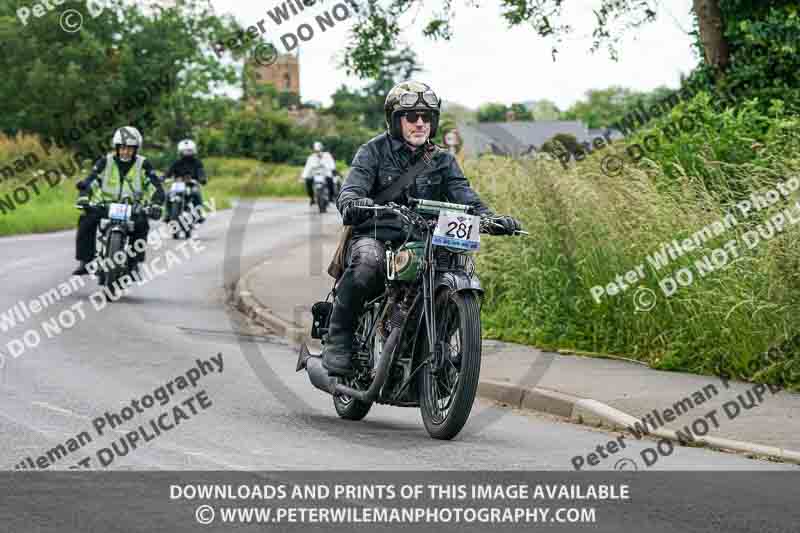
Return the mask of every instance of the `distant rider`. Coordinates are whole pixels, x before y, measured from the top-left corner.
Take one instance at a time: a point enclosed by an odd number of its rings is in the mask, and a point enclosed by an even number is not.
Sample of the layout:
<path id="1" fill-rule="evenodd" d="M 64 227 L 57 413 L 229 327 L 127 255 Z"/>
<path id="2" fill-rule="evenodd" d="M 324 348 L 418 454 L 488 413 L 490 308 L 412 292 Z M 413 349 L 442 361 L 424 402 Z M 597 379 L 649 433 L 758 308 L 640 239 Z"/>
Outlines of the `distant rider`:
<path id="1" fill-rule="evenodd" d="M 76 184 L 79 191 L 78 204 L 87 204 L 91 196 L 95 196 L 104 204 L 119 202 L 131 197 L 143 199 L 152 184 L 155 191 L 151 201 L 156 204 L 163 204 L 165 197 L 161 182 L 149 161 L 137 153 L 143 142 L 142 134 L 134 127 L 126 126 L 116 130 L 111 141 L 116 153 L 107 154 L 96 161 L 88 177 Z M 79 219 L 76 241 L 76 259 L 81 263 L 72 275 L 88 275 L 86 265 L 95 258 L 95 243 L 97 227 L 101 219 L 107 216 L 107 206 L 83 212 Z M 149 231 L 149 223 L 146 216 L 142 214 L 134 218 L 133 240 L 146 239 Z M 136 253 L 134 271 L 138 268 L 138 263 L 145 261 L 145 252 Z"/>
<path id="2" fill-rule="evenodd" d="M 329 152 L 324 152 L 322 143 L 317 141 L 313 143 L 313 152 L 308 158 L 301 176 L 305 181 L 307 193 L 310 199 L 310 205 L 315 204 L 314 195 L 314 176 L 321 175 L 325 177 L 328 188 L 331 201 L 335 200 L 335 194 L 333 178 L 333 174 L 336 170 L 335 161 Z"/>
<path id="3" fill-rule="evenodd" d="M 206 185 L 208 180 L 201 160 L 196 156 L 197 152 L 196 142 L 186 139 L 179 142 L 178 147 L 178 151 L 179 159 L 172 164 L 166 174 L 164 179 L 188 176 L 195 180 L 198 184 L 193 190 L 190 197 L 194 205 L 199 207 L 203 205 L 202 193 L 200 185 Z M 206 220 L 202 215 L 202 210 L 198 210 L 200 215 L 198 222 L 202 223 Z"/>

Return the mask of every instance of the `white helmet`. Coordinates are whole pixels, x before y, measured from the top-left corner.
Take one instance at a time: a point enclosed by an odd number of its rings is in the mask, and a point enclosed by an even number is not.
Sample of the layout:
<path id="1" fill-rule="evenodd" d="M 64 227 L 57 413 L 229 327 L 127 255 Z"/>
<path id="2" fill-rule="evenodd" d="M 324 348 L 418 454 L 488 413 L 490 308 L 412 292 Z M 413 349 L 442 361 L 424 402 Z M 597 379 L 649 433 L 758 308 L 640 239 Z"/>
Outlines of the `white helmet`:
<path id="1" fill-rule="evenodd" d="M 186 139 L 179 142 L 178 147 L 178 153 L 182 156 L 186 155 L 187 156 L 194 155 L 197 151 L 196 145 L 194 141 Z"/>
<path id="2" fill-rule="evenodd" d="M 116 148 L 120 146 L 131 146 L 137 149 L 143 144 L 143 138 L 140 132 L 135 128 L 131 126 L 125 126 L 116 130 L 112 138 L 112 145 Z M 122 160 L 126 161 L 129 159 L 124 159 Z"/>
<path id="3" fill-rule="evenodd" d="M 313 143 L 313 150 L 316 152 L 320 152 L 323 150 L 323 146 L 321 142 L 318 141 Z"/>

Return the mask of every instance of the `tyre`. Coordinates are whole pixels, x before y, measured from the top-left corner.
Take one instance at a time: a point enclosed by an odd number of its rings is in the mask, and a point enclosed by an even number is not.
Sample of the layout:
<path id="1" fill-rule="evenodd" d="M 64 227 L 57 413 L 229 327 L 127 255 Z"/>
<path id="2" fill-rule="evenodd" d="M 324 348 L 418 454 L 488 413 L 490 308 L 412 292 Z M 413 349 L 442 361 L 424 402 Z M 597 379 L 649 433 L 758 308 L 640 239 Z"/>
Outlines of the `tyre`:
<path id="1" fill-rule="evenodd" d="M 373 403 L 366 403 L 348 396 L 340 395 L 333 395 L 334 406 L 338 415 L 344 419 L 357 421 L 363 419 L 368 413 Z M 372 312 L 365 312 L 362 316 L 354 340 L 354 346 L 359 346 L 362 342 L 363 337 L 369 333 L 373 316 Z M 345 381 L 346 386 L 357 389 L 364 389 L 368 388 L 369 384 L 354 378 L 350 378 Z"/>
<path id="2" fill-rule="evenodd" d="M 124 235 L 118 231 L 111 231 L 108 239 L 107 252 L 106 257 L 114 266 L 108 270 L 103 277 L 102 284 L 107 290 L 107 300 L 112 300 L 112 296 L 117 296 L 117 280 L 122 277 L 123 273 L 127 270 L 127 265 L 118 265 L 113 262 L 116 253 L 124 250 Z"/>
<path id="3" fill-rule="evenodd" d="M 417 377 L 421 414 L 426 430 L 433 439 L 449 440 L 456 436 L 466 423 L 472 408 L 479 380 L 481 360 L 481 336 L 480 307 L 477 294 L 468 291 L 456 292 L 444 290 L 436 297 L 436 344 L 443 346 L 440 368 L 435 371 L 428 365 L 421 369 Z"/>
<path id="4" fill-rule="evenodd" d="M 316 192 L 316 201 L 318 205 L 320 213 L 325 213 L 327 206 L 327 198 L 325 194 L 320 187 Z"/>
<path id="5" fill-rule="evenodd" d="M 183 207 L 182 202 L 172 202 L 170 208 L 168 219 L 168 221 L 174 221 L 177 225 L 177 227 L 180 227 L 180 215 Z M 180 236 L 180 230 L 179 230 L 172 233 L 172 238 L 177 240 Z"/>

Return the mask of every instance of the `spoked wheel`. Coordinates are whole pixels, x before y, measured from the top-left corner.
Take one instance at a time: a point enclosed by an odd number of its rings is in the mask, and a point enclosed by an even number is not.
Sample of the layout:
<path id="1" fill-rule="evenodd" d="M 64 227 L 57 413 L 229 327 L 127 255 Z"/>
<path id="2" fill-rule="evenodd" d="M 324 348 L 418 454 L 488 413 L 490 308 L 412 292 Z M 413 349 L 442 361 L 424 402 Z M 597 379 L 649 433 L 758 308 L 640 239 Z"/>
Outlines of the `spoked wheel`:
<path id="1" fill-rule="evenodd" d="M 346 395 L 334 394 L 333 399 L 334 405 L 338 415 L 344 419 L 357 421 L 363 419 L 368 413 L 373 403 L 366 403 Z M 354 346 L 360 346 L 365 336 L 369 333 L 373 316 L 372 312 L 366 312 L 362 315 L 354 341 Z M 366 390 L 370 385 L 369 381 L 362 376 L 356 375 L 355 377 L 351 377 L 344 380 L 344 384 L 351 388 L 359 390 Z"/>
<path id="2" fill-rule="evenodd" d="M 437 351 L 442 350 L 438 365 L 429 364 L 418 373 L 418 386 L 421 412 L 424 424 L 430 436 L 436 439 L 449 440 L 456 436 L 466 423 L 472 408 L 478 384 L 481 360 L 481 329 L 478 296 L 471 292 L 457 292 L 443 291 L 436 298 Z"/>

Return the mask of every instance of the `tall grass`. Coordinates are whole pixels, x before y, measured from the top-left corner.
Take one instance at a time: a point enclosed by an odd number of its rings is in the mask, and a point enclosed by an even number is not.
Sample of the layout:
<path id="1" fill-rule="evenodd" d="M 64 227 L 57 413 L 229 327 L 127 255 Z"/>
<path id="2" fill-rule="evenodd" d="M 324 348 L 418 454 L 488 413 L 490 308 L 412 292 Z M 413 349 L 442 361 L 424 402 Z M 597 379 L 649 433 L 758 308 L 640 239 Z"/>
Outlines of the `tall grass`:
<path id="1" fill-rule="evenodd" d="M 678 163 L 670 169 L 675 177 L 666 182 L 658 164 L 628 169 L 614 178 L 600 172 L 600 153 L 585 161 L 566 170 L 553 161 L 519 161 L 487 156 L 465 168 L 479 192 L 496 211 L 518 216 L 531 236 L 516 238 L 487 238 L 477 261 L 486 295 L 483 311 L 485 332 L 493 337 L 546 347 L 611 353 L 636 358 L 657 368 L 726 375 L 800 386 L 800 357 L 788 350 L 770 350 L 774 357 L 763 357 L 771 347 L 792 342 L 800 327 L 800 224 L 788 226 L 784 232 L 750 250 L 742 241 L 742 234 L 791 203 L 784 200 L 748 218 L 734 211 L 740 224 L 658 271 L 645 258 L 673 238 L 680 241 L 725 216 L 734 206 L 702 179 L 693 179 Z M 767 167 L 756 165 L 738 168 L 739 186 L 756 192 L 792 174 L 800 176 L 800 161 L 788 155 Z M 734 238 L 738 241 L 739 258 L 731 258 L 725 267 L 700 277 L 694 262 Z M 641 264 L 646 278 L 619 295 L 604 295 L 598 304 L 591 295 L 591 287 L 607 284 Z M 694 282 L 666 298 L 657 281 L 685 266 L 694 272 Z M 655 306 L 648 310 L 650 300 L 635 302 L 637 286 L 647 288 L 655 295 Z"/>

